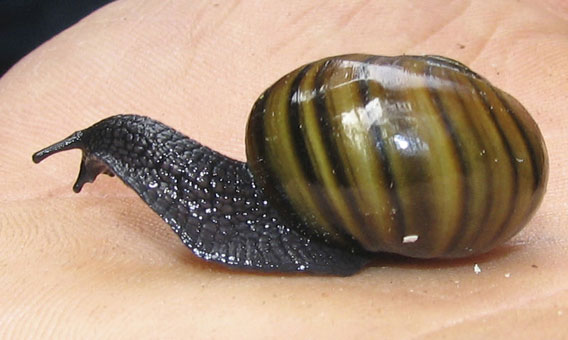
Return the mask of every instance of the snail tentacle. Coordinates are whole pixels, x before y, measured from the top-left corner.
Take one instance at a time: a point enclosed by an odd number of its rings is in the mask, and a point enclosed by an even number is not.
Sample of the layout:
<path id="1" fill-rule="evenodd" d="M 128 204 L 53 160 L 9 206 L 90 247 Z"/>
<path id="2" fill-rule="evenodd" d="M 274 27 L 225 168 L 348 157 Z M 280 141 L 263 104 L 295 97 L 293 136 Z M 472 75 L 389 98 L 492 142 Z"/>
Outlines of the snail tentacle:
<path id="1" fill-rule="evenodd" d="M 33 161 L 37 163 L 57 152 L 74 148 L 82 149 L 83 154 L 79 176 L 73 188 L 79 193 L 84 183 L 91 182 L 101 173 L 117 176 L 135 191 L 173 230 L 198 257 L 234 268 L 253 270 L 287 272 L 305 272 L 317 274 L 351 275 L 369 262 L 369 257 L 363 253 L 331 246 L 324 242 L 300 234 L 297 227 L 283 221 L 269 204 L 255 182 L 246 163 L 231 159 L 208 148 L 157 121 L 144 117 L 132 115 L 121 115 L 108 118 L 34 154 Z"/>

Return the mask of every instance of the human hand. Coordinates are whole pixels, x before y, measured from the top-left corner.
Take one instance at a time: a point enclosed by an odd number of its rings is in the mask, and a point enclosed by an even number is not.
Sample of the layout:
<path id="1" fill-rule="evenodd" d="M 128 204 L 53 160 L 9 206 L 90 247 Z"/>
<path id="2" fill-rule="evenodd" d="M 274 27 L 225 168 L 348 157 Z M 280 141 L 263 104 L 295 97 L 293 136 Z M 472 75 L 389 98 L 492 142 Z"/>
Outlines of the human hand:
<path id="1" fill-rule="evenodd" d="M 33 52 L 0 80 L 0 111 L 5 119 L 0 129 L 3 189 L 0 225 L 0 336 L 71 337 L 245 337 L 352 337 L 361 338 L 522 337 L 557 338 L 567 336 L 568 298 L 568 235 L 565 202 L 568 178 L 563 150 L 567 119 L 560 109 L 568 104 L 567 90 L 568 10 L 560 1 L 525 3 L 512 1 L 490 2 L 404 1 L 346 2 L 307 1 L 285 2 L 175 2 L 122 0 L 103 8 Z M 70 190 L 77 171 L 79 152 L 63 153 L 35 166 L 29 158 L 35 150 L 113 114 L 130 113 L 148 115 L 229 156 L 244 160 L 244 129 L 251 104 L 266 87 L 297 66 L 327 56 L 354 52 L 389 55 L 408 54 L 439 54 L 460 60 L 523 103 L 538 123 L 546 140 L 551 162 L 548 192 L 540 209 L 524 230 L 507 244 L 485 255 L 457 261 L 428 261 L 389 259 L 348 278 L 239 273 L 196 259 L 162 221 L 137 196 L 117 180 L 103 175 L 77 195 Z M 483 270 L 477 275 L 472 271 L 475 263 Z"/>

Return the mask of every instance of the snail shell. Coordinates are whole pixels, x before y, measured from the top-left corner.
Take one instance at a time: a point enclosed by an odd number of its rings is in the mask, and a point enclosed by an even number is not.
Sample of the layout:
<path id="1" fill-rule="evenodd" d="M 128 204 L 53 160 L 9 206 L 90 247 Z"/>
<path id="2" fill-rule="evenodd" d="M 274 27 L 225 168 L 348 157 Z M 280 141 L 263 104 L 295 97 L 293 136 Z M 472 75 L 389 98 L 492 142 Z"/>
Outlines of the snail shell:
<path id="1" fill-rule="evenodd" d="M 546 153 L 540 132 L 528 113 L 517 101 L 459 63 L 440 57 L 401 56 L 392 58 L 362 55 L 352 55 L 325 59 L 304 66 L 281 79 L 264 93 L 253 108 L 246 135 L 247 157 L 256 179 L 269 189 L 271 199 L 278 199 L 306 228 L 337 242 L 354 239 L 365 249 L 373 252 L 386 251 L 414 257 L 457 257 L 485 251 L 509 238 L 520 230 L 541 200 L 546 179 Z M 406 234 L 419 236 L 415 243 L 400 244 Z"/>
<path id="2" fill-rule="evenodd" d="M 265 271 L 297 271 L 321 274 L 350 275 L 384 252 L 422 258 L 461 257 L 488 251 L 516 234 L 529 221 L 542 199 L 547 182 L 548 160 L 542 136 L 536 124 L 519 102 L 458 62 L 438 56 L 397 56 L 346 55 L 323 59 L 303 66 L 283 77 L 263 93 L 254 105 L 247 126 L 246 141 L 247 163 L 232 160 L 149 118 L 131 115 L 110 117 L 34 154 L 35 163 L 58 151 L 79 147 L 84 153 L 80 173 L 73 189 L 78 192 L 84 183 L 93 181 L 99 173 L 115 174 L 135 190 L 146 203 L 164 219 L 197 256 L 232 267 Z"/>

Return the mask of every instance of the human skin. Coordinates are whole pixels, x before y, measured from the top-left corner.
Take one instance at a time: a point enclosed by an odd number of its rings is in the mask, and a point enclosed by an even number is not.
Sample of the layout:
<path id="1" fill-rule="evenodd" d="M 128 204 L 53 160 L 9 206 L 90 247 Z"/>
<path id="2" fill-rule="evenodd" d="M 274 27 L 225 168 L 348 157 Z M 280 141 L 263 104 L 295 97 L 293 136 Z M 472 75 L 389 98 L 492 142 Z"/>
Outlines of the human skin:
<path id="1" fill-rule="evenodd" d="M 0 337 L 211 338 L 443 338 L 568 338 L 568 212 L 567 130 L 568 84 L 568 5 L 562 1 L 375 1 L 371 2 L 289 1 L 198 1 L 124 0 L 110 4 L 35 50 L 0 79 L 0 187 Z M 484 255 L 458 260 L 421 260 L 386 258 L 351 277 L 323 277 L 304 275 L 270 275 L 229 270 L 194 257 L 159 217 L 119 180 L 102 175 L 77 195 L 70 190 L 78 171 L 80 151 L 61 152 L 38 165 L 32 164 L 31 153 L 113 114 L 130 113 L 148 115 L 229 156 L 244 160 L 244 131 L 249 110 L 259 94 L 280 77 L 300 65 L 326 56 L 356 52 L 388 55 L 409 54 L 438 54 L 460 60 L 521 101 L 541 127 L 550 156 L 549 189 L 539 210 L 523 231 L 504 245 Z M 482 272 L 473 272 L 476 263 Z"/>

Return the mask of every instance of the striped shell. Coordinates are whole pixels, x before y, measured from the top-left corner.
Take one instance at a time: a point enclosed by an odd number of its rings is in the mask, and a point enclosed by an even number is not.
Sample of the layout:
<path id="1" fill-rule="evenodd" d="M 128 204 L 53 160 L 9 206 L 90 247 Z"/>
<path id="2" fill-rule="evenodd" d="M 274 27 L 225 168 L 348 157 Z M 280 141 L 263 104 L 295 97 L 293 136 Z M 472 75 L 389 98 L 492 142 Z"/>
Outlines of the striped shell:
<path id="1" fill-rule="evenodd" d="M 544 143 L 537 125 L 519 102 L 458 62 L 438 56 L 409 56 L 387 57 L 363 55 L 347 55 L 328 58 L 308 64 L 286 75 L 263 93 L 253 107 L 246 133 L 247 159 L 256 180 L 263 186 L 269 200 L 279 206 L 280 214 L 305 226 L 305 233 L 318 235 L 330 243 L 347 244 L 355 240 L 366 250 L 374 252 L 391 252 L 413 257 L 460 257 L 486 251 L 514 236 L 528 221 L 542 200 L 547 180 L 548 162 Z"/>

